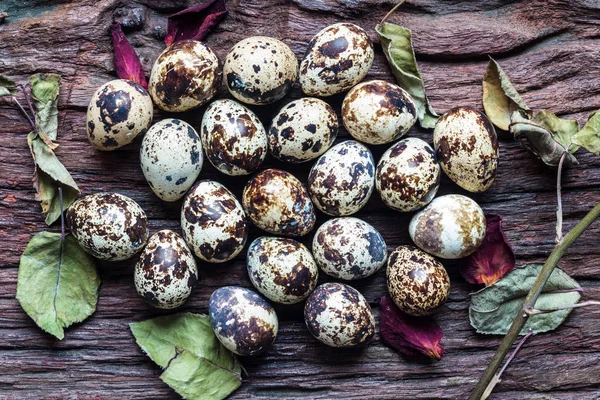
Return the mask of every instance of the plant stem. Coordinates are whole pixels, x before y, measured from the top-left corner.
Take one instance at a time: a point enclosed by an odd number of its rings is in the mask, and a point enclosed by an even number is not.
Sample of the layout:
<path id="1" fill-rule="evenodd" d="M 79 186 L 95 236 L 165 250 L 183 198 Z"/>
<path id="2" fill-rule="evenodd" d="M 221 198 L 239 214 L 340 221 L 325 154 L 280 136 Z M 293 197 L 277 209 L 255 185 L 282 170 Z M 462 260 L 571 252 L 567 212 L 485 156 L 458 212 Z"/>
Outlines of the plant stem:
<path id="1" fill-rule="evenodd" d="M 563 237 L 562 232 L 563 221 L 562 198 L 561 189 L 562 171 L 564 162 L 570 148 L 570 144 L 562 154 L 558 165 L 557 176 L 557 211 L 556 238 L 555 240 L 558 245 L 561 242 Z"/>
<path id="2" fill-rule="evenodd" d="M 545 284 L 565 252 L 570 246 L 600 215 L 600 202 L 576 225 L 567 234 L 559 244 L 557 244 L 545 263 L 523 303 L 521 310 L 514 320 L 509 330 L 503 339 L 496 353 L 482 375 L 475 388 L 468 399 L 472 400 L 480 400 L 493 377 L 526 323 L 528 316 L 525 310 L 534 308 L 536 302 Z"/>
<path id="3" fill-rule="evenodd" d="M 600 301 L 595 301 L 591 300 L 567 306 L 563 306 L 555 307 L 547 309 L 524 309 L 525 313 L 530 316 L 549 313 L 561 310 L 577 308 L 592 305 L 600 305 Z"/>
<path id="4" fill-rule="evenodd" d="M 36 127 L 35 124 L 27 113 L 26 111 L 20 103 L 15 96 L 12 96 L 12 100 L 19 108 L 24 116 L 26 117 L 32 128 L 33 129 L 35 130 Z"/>
<path id="5" fill-rule="evenodd" d="M 390 15 L 394 13 L 406 0 L 401 0 L 386 14 L 380 22 L 379 25 L 382 25 Z"/>
<path id="6" fill-rule="evenodd" d="M 63 241 L 65 237 L 65 225 L 63 211 L 63 196 L 62 189 L 60 186 L 58 187 L 59 197 L 60 214 L 61 220 L 61 241 Z"/>

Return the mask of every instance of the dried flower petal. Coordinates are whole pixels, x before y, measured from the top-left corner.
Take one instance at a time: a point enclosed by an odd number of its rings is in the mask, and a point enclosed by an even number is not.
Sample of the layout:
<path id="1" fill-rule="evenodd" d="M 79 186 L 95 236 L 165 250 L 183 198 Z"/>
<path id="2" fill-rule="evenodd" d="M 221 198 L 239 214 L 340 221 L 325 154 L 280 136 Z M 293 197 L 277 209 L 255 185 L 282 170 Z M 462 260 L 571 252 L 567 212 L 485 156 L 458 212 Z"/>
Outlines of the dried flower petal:
<path id="1" fill-rule="evenodd" d="M 225 0 L 210 0 L 202 4 L 188 8 L 172 15 L 168 18 L 167 33 L 165 38 L 165 42 L 168 46 L 177 41 L 192 39 L 193 40 L 201 40 L 224 18 L 227 13 L 225 4 Z"/>
<path id="2" fill-rule="evenodd" d="M 464 260 L 460 270 L 462 275 L 469 283 L 476 284 L 483 284 L 490 286 L 501 278 L 515 267 L 515 255 L 502 229 L 502 218 L 497 215 L 486 215 L 487 222 L 486 235 L 482 244 L 475 252 Z"/>
<path id="3" fill-rule="evenodd" d="M 390 297 L 387 295 L 381 298 L 380 305 L 380 327 L 382 340 L 385 344 L 404 355 L 410 357 L 424 356 L 438 360 L 442 358 L 444 351 L 439 343 L 443 337 L 443 333 L 439 325 L 430 317 L 415 317 L 402 313 Z"/>
<path id="4" fill-rule="evenodd" d="M 122 30 L 121 25 L 117 23 L 113 23 L 111 27 L 111 33 L 113 42 L 114 58 L 114 62 L 117 76 L 122 79 L 126 79 L 137 83 L 146 89 L 148 88 L 146 79 L 140 60 L 135 51 L 125 36 Z"/>

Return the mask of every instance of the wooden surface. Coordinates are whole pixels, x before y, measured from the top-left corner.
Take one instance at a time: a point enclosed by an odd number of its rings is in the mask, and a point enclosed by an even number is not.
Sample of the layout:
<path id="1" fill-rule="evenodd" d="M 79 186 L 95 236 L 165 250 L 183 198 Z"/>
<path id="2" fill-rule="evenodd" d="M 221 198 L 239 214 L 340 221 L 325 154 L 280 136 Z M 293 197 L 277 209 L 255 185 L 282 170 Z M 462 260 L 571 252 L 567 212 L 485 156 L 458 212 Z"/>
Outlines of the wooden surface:
<path id="1" fill-rule="evenodd" d="M 16 109 L 4 100 L 0 102 L 0 398 L 178 398 L 159 378 L 160 370 L 137 346 L 126 324 L 159 315 L 136 295 L 132 277 L 133 260 L 117 263 L 98 262 L 102 280 L 97 312 L 85 322 L 68 329 L 62 342 L 40 331 L 14 300 L 19 258 L 31 236 L 46 228 L 31 183 L 33 166 L 25 138 L 30 127 Z M 481 106 L 481 80 L 489 53 L 499 61 L 532 108 L 546 108 L 581 121 L 600 106 L 600 5 L 599 1 L 465 1 L 409 0 L 391 20 L 413 29 L 415 49 L 433 106 L 441 112 L 458 105 Z M 184 7 L 187 1 L 140 0 L 135 3 L 85 0 L 49 6 L 47 2 L 31 2 L 25 10 L 17 0 L 0 3 L 13 16 L 0 26 L 0 72 L 22 82 L 34 72 L 57 72 L 64 77 L 59 107 L 60 127 L 57 153 L 86 195 L 100 190 L 120 192 L 136 200 L 148 214 L 152 233 L 164 228 L 179 229 L 179 203 L 165 204 L 155 197 L 142 176 L 138 156 L 140 140 L 120 150 L 108 153 L 97 152 L 87 143 L 84 113 L 91 95 L 100 84 L 115 78 L 108 29 L 113 19 L 123 23 L 148 72 L 163 43 L 167 15 Z M 378 333 L 368 348 L 351 351 L 328 348 L 311 337 L 302 320 L 302 306 L 277 307 L 281 329 L 274 347 L 264 355 L 242 360 L 249 374 L 232 398 L 420 398 L 461 399 L 467 397 L 496 348 L 501 338 L 476 335 L 468 322 L 469 293 L 473 290 L 457 273 L 457 262 L 446 262 L 453 283 L 449 301 L 435 316 L 446 333 L 442 343 L 447 353 L 441 362 L 418 362 L 407 360 L 381 344 Z M 585 399 L 600 398 L 600 309 L 576 309 L 558 331 L 531 338 L 510 366 L 492 399 Z M 514 247 L 519 265 L 532 261 L 543 261 L 553 247 L 555 216 L 555 175 L 516 143 L 503 139 L 497 180 L 489 192 L 472 196 L 487 212 L 502 214 L 507 235 Z M 374 27 L 394 1 L 356 0 L 260 0 L 254 1 L 228 0 L 230 14 L 206 40 L 222 60 L 233 43 L 249 35 L 271 35 L 283 40 L 301 57 L 310 38 L 324 26 L 347 20 L 362 25 L 376 42 Z M 580 153 L 581 165 L 564 173 L 565 229 L 571 228 L 600 198 L 600 157 Z M 600 298 L 600 224 L 596 223 L 570 250 L 560 265 L 585 287 L 584 300 Z M 249 286 L 243 255 L 225 265 L 201 265 L 201 280 L 183 310 L 204 313 L 212 290 L 223 285 Z M 392 212 L 374 194 L 367 206 L 356 215 L 381 230 L 390 251 L 397 245 L 410 243 L 406 227 L 411 215 Z M 372 277 L 352 284 L 365 295 L 378 319 L 378 300 L 385 292 L 384 270 Z M 219 180 L 240 196 L 247 178 L 227 178 L 205 162 L 200 178 Z M 379 45 L 375 44 L 376 58 L 368 78 L 393 80 Z M 266 126 L 281 105 L 301 95 L 297 85 L 289 97 L 271 107 L 254 108 Z M 269 159 L 264 165 L 285 168 L 305 180 L 311 164 L 291 167 Z M 464 192 L 444 177 L 440 194 Z M 198 129 L 203 110 L 181 116 Z M 431 133 L 414 128 L 408 134 L 431 141 Z M 387 146 L 371 147 L 377 161 Z M 339 113 L 341 95 L 328 100 Z M 252 227 L 250 240 L 262 233 Z M 327 219 L 320 213 L 317 224 Z M 311 243 L 312 234 L 301 241 Z"/>

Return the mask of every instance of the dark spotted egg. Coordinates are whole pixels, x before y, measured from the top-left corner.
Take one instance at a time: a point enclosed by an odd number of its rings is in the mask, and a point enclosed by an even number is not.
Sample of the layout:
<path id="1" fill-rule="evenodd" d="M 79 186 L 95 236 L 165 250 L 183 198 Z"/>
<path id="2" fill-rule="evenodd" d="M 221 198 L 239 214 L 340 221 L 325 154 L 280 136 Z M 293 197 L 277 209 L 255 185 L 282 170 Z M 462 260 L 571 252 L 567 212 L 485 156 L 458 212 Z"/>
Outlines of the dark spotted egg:
<path id="1" fill-rule="evenodd" d="M 350 134 L 357 140 L 370 144 L 385 144 L 399 139 L 413 126 L 417 119 L 416 106 L 411 96 L 397 85 L 381 80 L 374 80 L 358 84 L 348 92 L 343 102 L 341 111 L 343 123 Z"/>
<path id="2" fill-rule="evenodd" d="M 268 143 L 271 154 L 283 162 L 299 163 L 311 160 L 323 154 L 333 143 L 337 136 L 338 128 L 338 120 L 333 108 L 322 100 L 314 98 L 302 98 L 291 102 L 282 108 L 272 121 L 268 134 Z"/>
<path id="3" fill-rule="evenodd" d="M 148 223 L 146 215 L 142 208 L 131 198 L 117 193 L 97 193 L 83 197 L 76 201 L 67 209 L 66 216 L 67 226 L 80 245 L 89 253 L 95 257 L 103 260 L 114 261 L 123 260 L 131 257 L 143 248 L 148 238 Z"/>
<path id="4" fill-rule="evenodd" d="M 145 135 L 140 150 L 140 159 L 142 171 L 150 187 L 159 198 L 165 201 L 175 201 L 181 198 L 194 183 L 200 173 L 203 163 L 202 148 L 200 138 L 192 126 L 179 119 L 165 119 L 154 124 Z"/>
<path id="5" fill-rule="evenodd" d="M 357 212 L 367 203 L 373 191 L 375 184 L 375 166 L 372 154 L 367 147 L 353 140 L 340 143 L 334 146 L 319 158 L 310 171 L 308 179 L 308 188 L 311 198 L 316 206 L 324 213 L 335 216 L 346 216 Z"/>
<path id="6" fill-rule="evenodd" d="M 449 294 L 450 286 L 450 279 L 443 265 L 432 256 L 412 246 L 398 246 L 390 255 L 387 268 L 387 284 L 390 295 L 397 306 L 405 313 L 416 316 L 428 315 L 445 302 Z"/>
<path id="7" fill-rule="evenodd" d="M 304 316 L 307 327 L 313 336 L 324 344 L 334 347 L 356 347 L 367 344 L 373 337 L 375 332 L 375 321 L 369 304 L 359 291 L 349 286 L 341 283 L 326 283 L 317 287 L 305 303 Z"/>
<path id="8" fill-rule="evenodd" d="M 222 77 L 222 70 L 218 57 L 209 47 L 199 41 L 189 40 L 183 40 L 175 43 L 165 49 L 159 56 L 153 66 L 149 82 L 149 91 L 155 104 L 162 110 L 170 112 L 181 112 L 200 107 L 214 97 L 221 83 Z"/>
<path id="9" fill-rule="evenodd" d="M 171 309 L 181 306 L 189 297 L 198 278 L 198 272 L 194 257 L 182 238 L 176 233 L 170 230 L 161 230 L 150 237 L 146 246 L 142 252 L 134 270 L 134 280 L 137 292 L 151 305 L 160 309 Z"/>
<path id="10" fill-rule="evenodd" d="M 387 258 L 387 251 L 386 244 L 381 234 L 371 225 L 359 219 L 350 217 L 343 217 L 329 220 L 320 226 L 313 239 L 312 249 L 315 260 L 323 272 L 337 279 L 352 280 L 364 278 L 373 275 L 384 265 Z"/>
<path id="11" fill-rule="evenodd" d="M 138 84 L 128 80 L 112 80 L 103 85 L 94 93 L 88 107 L 86 117 L 88 139 L 93 146 L 100 150 L 113 150 L 131 143 L 137 135 L 142 134 L 150 127 L 153 114 L 152 99 L 146 90 Z"/>
<path id="12" fill-rule="evenodd" d="M 281 170 L 273 169 L 267 169 L 254 176 L 247 184 L 244 189 L 242 203 L 247 215 L 257 227 L 273 234 L 296 237 L 304 235 L 311 231 L 315 223 L 316 218 L 313 205 L 307 191 L 298 179 L 289 173 Z"/>
<path id="13" fill-rule="evenodd" d="M 252 284 L 266 297 L 273 301 L 284 304 L 294 304 L 306 299 L 316 286 L 318 278 L 318 268 L 309 250 L 302 244 L 290 238 L 266 237 L 260 237 L 253 241 L 248 250 L 247 261 L 247 269 Z"/>
<path id="14" fill-rule="evenodd" d="M 323 97 L 333 95 L 349 89 L 361 81 L 367 74 L 374 60 L 374 52 L 372 43 L 367 33 L 359 26 L 348 23 L 339 23 L 327 27 L 316 34 L 310 42 L 307 50 L 300 64 L 299 80 L 302 90 L 306 95 Z"/>
<path id="15" fill-rule="evenodd" d="M 247 356 L 259 354 L 270 348 L 278 333 L 278 319 L 274 310 L 266 300 L 251 290 L 244 288 L 232 286 L 216 289 L 209 298 L 209 315 L 214 333 L 219 341 L 229 350 L 241 356 Z"/>
<path id="16" fill-rule="evenodd" d="M 212 102 L 204 113 L 201 128 L 201 136 L 204 149 L 207 157 L 213 166 L 221 172 L 230 175 L 247 175 L 256 170 L 264 161 L 267 151 L 267 138 L 265 130 L 261 122 L 253 112 L 243 105 L 233 100 L 225 99 Z"/>
<path id="17" fill-rule="evenodd" d="M 234 195 L 223 185 L 214 181 L 202 180 L 192 187 L 184 199 L 181 212 L 181 227 L 185 241 L 199 258 L 204 261 L 214 263 L 221 263 L 232 259 L 241 252 L 246 242 L 248 233 L 248 227 L 245 214 L 240 204 Z"/>
<path id="18" fill-rule="evenodd" d="M 376 187 L 384 203 L 389 207 L 398 211 L 409 212 L 423 207 L 433 200 L 440 186 L 441 170 L 433 149 L 423 140 L 416 138 L 407 138 L 396 143 L 385 152 L 377 165 L 376 178 Z"/>
<path id="19" fill-rule="evenodd" d="M 232 96 L 246 104 L 261 105 L 270 104 L 285 96 L 297 79 L 298 62 L 292 50 L 283 42 L 274 38 L 262 36 L 253 36 L 242 40 L 232 47 L 226 58 L 224 66 L 224 79 Z"/>

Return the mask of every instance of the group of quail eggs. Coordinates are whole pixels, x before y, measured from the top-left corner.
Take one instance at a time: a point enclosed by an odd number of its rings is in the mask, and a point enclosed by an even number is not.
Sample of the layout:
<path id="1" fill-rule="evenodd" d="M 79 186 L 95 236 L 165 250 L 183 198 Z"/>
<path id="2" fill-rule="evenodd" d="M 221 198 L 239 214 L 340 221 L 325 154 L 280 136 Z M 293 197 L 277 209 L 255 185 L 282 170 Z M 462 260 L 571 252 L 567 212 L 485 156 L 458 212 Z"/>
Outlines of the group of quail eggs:
<path id="1" fill-rule="evenodd" d="M 184 304 L 199 276 L 195 257 L 206 263 L 223 263 L 236 257 L 245 247 L 249 229 L 248 220 L 269 234 L 252 241 L 247 252 L 247 274 L 259 294 L 242 287 L 219 287 L 210 297 L 209 312 L 215 334 L 225 347 L 239 355 L 254 355 L 267 349 L 277 337 L 278 317 L 267 300 L 288 305 L 305 301 L 304 317 L 309 330 L 320 341 L 333 347 L 353 347 L 365 344 L 374 336 L 375 322 L 368 301 L 355 289 L 343 283 L 317 284 L 319 270 L 342 282 L 369 277 L 387 263 L 388 291 L 400 309 L 415 316 L 430 314 L 447 299 L 450 285 L 448 274 L 436 257 L 450 259 L 464 257 L 474 252 L 484 239 L 486 223 L 482 210 L 473 200 L 459 194 L 436 197 L 442 170 L 461 187 L 474 193 L 488 190 L 494 178 L 499 155 L 495 130 L 482 113 L 470 107 L 453 108 L 440 118 L 433 135 L 434 149 L 421 139 L 409 138 L 394 143 L 376 164 L 366 144 L 388 144 L 400 138 L 414 125 L 418 114 L 412 97 L 399 86 L 382 80 L 362 82 L 374 60 L 373 46 L 366 32 L 355 24 L 341 23 L 324 28 L 311 40 L 300 65 L 291 49 L 280 40 L 263 36 L 249 37 L 234 45 L 222 65 L 213 51 L 200 41 L 180 40 L 163 51 L 152 68 L 148 92 L 136 83 L 118 79 L 104 84 L 93 96 L 87 112 L 87 134 L 92 145 L 100 150 L 114 150 L 131 142 L 137 135 L 145 134 L 140 149 L 141 168 L 150 187 L 160 199 L 170 202 L 183 198 L 181 213 L 181 235 L 166 229 L 149 236 L 146 214 L 134 200 L 116 193 L 97 193 L 80 198 L 67 211 L 67 224 L 83 249 L 103 260 L 126 260 L 141 251 L 133 276 L 138 293 L 156 308 L 171 309 Z M 410 237 L 419 248 L 401 245 L 388 256 L 384 238 L 372 225 L 350 216 L 366 205 L 375 187 L 388 207 L 403 212 L 418 211 L 409 224 Z M 240 201 L 221 182 L 198 180 L 205 156 L 217 170 L 229 176 L 255 174 L 268 152 L 283 162 L 300 163 L 317 159 L 310 171 L 306 187 L 288 171 L 267 168 L 250 177 Z M 202 117 L 200 133 L 181 119 L 167 118 L 152 125 L 153 103 L 166 112 L 182 112 L 197 108 L 211 101 L 223 81 L 233 98 L 212 101 Z M 307 97 L 290 102 L 275 115 L 268 130 L 245 104 L 267 105 L 283 98 L 297 80 Z M 348 91 L 342 105 L 342 123 L 354 139 L 332 146 L 338 131 L 338 119 L 332 107 L 320 98 Z M 308 234 L 315 225 L 315 208 L 334 217 L 317 228 L 311 250 L 294 239 Z"/>

